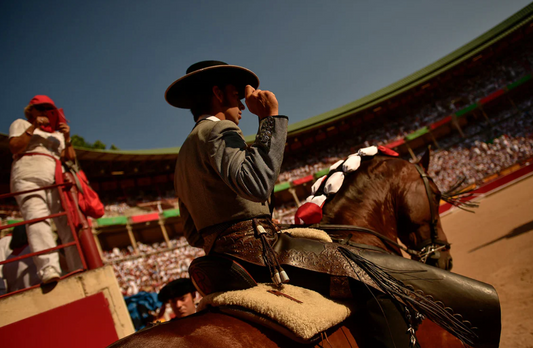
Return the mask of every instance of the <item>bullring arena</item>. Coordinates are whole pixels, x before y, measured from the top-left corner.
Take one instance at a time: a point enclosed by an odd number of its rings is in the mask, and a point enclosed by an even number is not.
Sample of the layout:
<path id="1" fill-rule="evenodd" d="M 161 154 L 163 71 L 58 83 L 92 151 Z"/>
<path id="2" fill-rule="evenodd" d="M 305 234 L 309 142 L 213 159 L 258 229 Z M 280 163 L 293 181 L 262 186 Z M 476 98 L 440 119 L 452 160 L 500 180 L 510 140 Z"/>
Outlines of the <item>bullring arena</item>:
<path id="1" fill-rule="evenodd" d="M 533 347 L 533 265 L 533 175 L 525 179 L 494 193 L 479 199 L 480 205 L 474 214 L 459 210 L 455 210 L 442 218 L 443 228 L 451 243 L 454 262 L 453 272 L 477 279 L 493 285 L 497 290 L 501 300 L 502 316 L 502 334 L 500 344 L 501 348 L 524 347 Z"/>
<path id="2" fill-rule="evenodd" d="M 533 174 L 533 3 L 519 12 L 482 35 L 436 62 L 379 91 L 329 112 L 289 125 L 284 162 L 273 192 L 274 202 L 273 217 L 284 224 L 294 224 L 294 212 L 310 193 L 313 181 L 329 172 L 329 166 L 361 148 L 376 145 L 395 151 L 405 160 L 416 162 L 430 145 L 432 150 L 429 174 L 442 192 L 447 191 L 458 179 L 465 178 L 463 189 L 474 188 L 473 201 L 480 204 L 473 214 L 440 202 L 443 229 L 452 245 L 453 272 L 491 284 L 497 289 L 501 300 L 502 328 L 500 348 L 533 348 Z M 98 150 L 76 147 L 77 158 L 105 206 L 105 215 L 76 227 L 81 241 L 77 243 L 86 261 L 83 269 L 62 273 L 59 282 L 52 286 L 34 283 L 30 287 L 0 294 L 0 336 L 6 347 L 18 347 L 22 339 L 29 346 L 70 347 L 73 340 L 84 342 L 87 347 L 103 347 L 154 323 L 161 303 L 157 302 L 157 293 L 171 280 L 189 277 L 188 268 L 193 259 L 203 255 L 203 250 L 190 246 L 185 239 L 183 223 L 174 189 L 174 169 L 180 148 L 145 150 Z M 0 237 L 7 235 L 12 226 L 24 224 L 16 202 L 9 195 L 10 169 L 12 161 L 8 135 L 0 133 L 0 194 L 7 198 L 0 202 Z M 173 316 L 168 305 L 160 320 L 169 320 Z M 256 139 L 253 134 L 244 139 L 250 144 Z M 33 329 L 32 335 L 24 336 L 29 324 Z"/>

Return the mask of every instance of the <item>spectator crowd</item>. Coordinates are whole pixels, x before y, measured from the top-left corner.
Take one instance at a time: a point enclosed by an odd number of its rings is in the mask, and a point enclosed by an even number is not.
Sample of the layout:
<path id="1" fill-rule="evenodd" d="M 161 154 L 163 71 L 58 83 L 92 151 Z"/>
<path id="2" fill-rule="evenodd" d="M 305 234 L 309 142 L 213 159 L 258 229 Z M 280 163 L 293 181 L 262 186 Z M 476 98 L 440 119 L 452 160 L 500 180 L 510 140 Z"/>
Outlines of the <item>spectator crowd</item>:
<path id="1" fill-rule="evenodd" d="M 178 239 L 172 240 L 169 248 L 166 243 L 156 243 L 149 245 L 141 243 L 137 243 L 139 254 L 135 255 L 133 247 L 130 246 L 125 249 L 114 248 L 112 251 L 104 251 L 104 262 L 112 265 L 123 295 L 126 296 L 136 295 L 139 291 L 152 292 L 157 292 L 167 283 L 175 279 L 188 277 L 188 268 L 193 259 L 204 255 L 204 250 L 192 247 L 187 243 L 183 236 Z"/>
<path id="2" fill-rule="evenodd" d="M 531 100 L 526 105 L 530 111 L 514 113 L 503 119 L 494 127 L 487 131 L 479 131 L 462 141 L 433 154 L 429 170 L 430 174 L 441 191 L 447 191 L 461 176 L 466 178 L 465 184 L 481 184 L 484 179 L 533 156 L 533 119 L 531 111 Z"/>
<path id="3" fill-rule="evenodd" d="M 314 173 L 329 166 L 338 160 L 344 158 L 358 149 L 371 145 L 385 145 L 399 139 L 423 127 L 427 126 L 472 104 L 506 86 L 533 72 L 533 43 L 526 43 L 515 48 L 503 57 L 493 59 L 489 58 L 483 63 L 469 69 L 468 73 L 457 76 L 441 77 L 438 85 L 434 88 L 430 87 L 421 94 L 406 104 L 395 108 L 382 117 L 378 116 L 369 122 L 365 122 L 347 136 L 340 136 L 331 141 L 324 140 L 320 147 L 317 143 L 310 149 L 296 155 L 287 154 L 278 181 L 280 182 L 293 181 Z M 525 104 L 519 105 L 518 109 L 522 114 L 518 116 L 522 122 L 530 122 L 526 119 L 531 117 L 531 98 Z M 490 114 L 491 123 L 496 123 L 511 116 L 516 116 L 517 111 L 513 105 L 510 109 L 495 116 Z M 493 126 L 479 123 L 469 129 L 465 136 L 466 142 L 471 135 Z M 459 132 L 440 143 L 441 148 L 446 148 L 452 143 L 458 142 Z M 512 133 L 506 133 L 510 136 L 516 136 Z"/>
<path id="4" fill-rule="evenodd" d="M 521 106 L 528 107 L 530 111 L 514 113 L 503 112 L 507 117 L 499 120 L 501 121 L 487 133 L 484 128 L 476 124 L 466 129 L 470 135 L 468 138 L 454 137 L 446 140 L 448 147 L 432 152 L 429 173 L 439 188 L 443 192 L 449 189 L 461 178 L 466 178 L 464 185 L 477 184 L 482 184 L 485 179 L 524 160 L 533 159 L 533 119 L 531 109 L 531 100 Z M 275 216 L 282 224 L 294 224 L 294 214 L 297 209 L 296 204 L 285 204 L 275 208 Z M 495 133 L 497 137 L 492 137 Z"/>

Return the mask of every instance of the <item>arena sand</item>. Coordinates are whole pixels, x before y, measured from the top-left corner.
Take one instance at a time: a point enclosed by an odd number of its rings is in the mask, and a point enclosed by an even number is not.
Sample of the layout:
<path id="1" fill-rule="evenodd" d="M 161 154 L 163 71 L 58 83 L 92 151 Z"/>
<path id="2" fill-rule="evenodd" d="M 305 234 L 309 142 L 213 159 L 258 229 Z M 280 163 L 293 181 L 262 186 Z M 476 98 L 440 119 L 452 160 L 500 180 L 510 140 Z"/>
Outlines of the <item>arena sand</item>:
<path id="1" fill-rule="evenodd" d="M 493 285 L 500 296 L 502 313 L 502 323 L 501 348 L 533 348 L 533 177 L 529 177 L 498 192 L 478 200 L 480 205 L 475 214 L 456 210 L 442 218 L 443 228 L 452 246 L 452 253 L 454 264 L 452 271 Z"/>

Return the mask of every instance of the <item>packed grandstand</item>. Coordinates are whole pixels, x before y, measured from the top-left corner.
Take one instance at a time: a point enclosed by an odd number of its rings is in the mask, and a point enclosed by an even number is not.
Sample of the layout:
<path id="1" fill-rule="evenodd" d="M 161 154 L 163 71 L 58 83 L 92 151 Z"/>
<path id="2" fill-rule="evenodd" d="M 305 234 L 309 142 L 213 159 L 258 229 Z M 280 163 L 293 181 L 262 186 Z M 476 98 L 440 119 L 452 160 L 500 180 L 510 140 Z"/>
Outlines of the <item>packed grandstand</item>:
<path id="1" fill-rule="evenodd" d="M 533 71 L 533 47 L 532 42 L 524 42 L 513 50 L 509 49 L 504 60 L 491 59 L 466 74 L 451 78 L 446 83 L 431 91 L 430 96 L 421 97 L 386 118 L 388 122 L 374 121 L 340 138 L 336 137 L 324 145 L 320 142 L 286 157 L 279 179 L 279 184 L 296 181 L 322 171 L 338 160 L 344 158 L 359 148 L 371 145 L 386 145 L 404 138 L 413 132 L 422 129 L 488 97 L 512 84 L 525 78 L 529 80 Z M 430 165 L 430 174 L 442 191 L 449 189 L 461 176 L 466 177 L 465 185 L 481 184 L 487 179 L 513 166 L 533 158 L 533 94 L 527 92 L 516 96 L 510 96 L 479 109 L 467 116 L 468 122 L 436 140 L 429 142 L 434 148 Z M 156 291 L 171 278 L 187 276 L 187 266 L 193 258 L 203 255 L 203 251 L 186 245 L 185 239 L 181 238 L 172 241 L 174 248 L 169 250 L 165 243 L 143 245 L 138 249 L 146 255 L 132 258 L 133 248 L 117 249 L 104 253 L 107 262 L 112 262 L 124 295 L 130 295 L 140 291 Z M 298 203 L 292 201 L 277 205 L 275 214 L 282 223 L 294 223 L 293 215 Z M 108 205 L 109 209 L 126 209 L 125 202 Z M 413 160 L 408 151 L 403 153 L 404 158 Z M 530 81 L 524 88 L 531 89 Z M 117 258 L 126 260 L 117 263 Z M 378 127 L 379 123 L 387 126 Z"/>
<path id="2" fill-rule="evenodd" d="M 415 162 L 428 145 L 432 146 L 430 174 L 441 191 L 447 191 L 459 178 L 466 177 L 464 185 L 481 185 L 508 170 L 529 164 L 533 159 L 533 43 L 533 21 L 520 21 L 516 15 L 482 36 L 433 64 L 396 83 L 348 105 L 291 126 L 283 166 L 274 192 L 276 205 L 273 216 L 283 223 L 294 223 L 293 216 L 298 204 L 307 197 L 312 181 L 327 172 L 330 165 L 363 147 L 381 144 L 396 151 L 405 159 Z M 170 280 L 188 276 L 187 269 L 193 259 L 204 254 L 202 250 L 189 246 L 181 234 L 182 229 L 173 188 L 173 169 L 179 148 L 153 153 L 149 151 L 93 151 L 77 149 L 80 161 L 106 206 L 106 215 L 94 223 L 94 231 L 105 263 L 112 264 L 124 296 L 134 295 L 140 291 L 156 292 Z M 0 202 L 3 222 L 20 219 L 16 206 L 11 202 Z M 2 171 L 2 192 L 8 191 L 6 176 Z M 9 167 L 10 156 L 2 155 L 3 168 Z M 5 153 L 5 136 L 0 143 Z"/>

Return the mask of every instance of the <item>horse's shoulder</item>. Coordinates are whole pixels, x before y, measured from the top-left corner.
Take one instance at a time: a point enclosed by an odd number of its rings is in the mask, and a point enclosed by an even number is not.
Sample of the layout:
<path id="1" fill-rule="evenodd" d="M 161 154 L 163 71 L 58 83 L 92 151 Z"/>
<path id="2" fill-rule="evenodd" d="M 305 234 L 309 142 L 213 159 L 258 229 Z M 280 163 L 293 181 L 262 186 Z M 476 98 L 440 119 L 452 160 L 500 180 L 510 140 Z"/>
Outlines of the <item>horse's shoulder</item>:
<path id="1" fill-rule="evenodd" d="M 169 321 L 168 324 L 173 327 L 180 329 L 185 329 L 188 331 L 197 327 L 208 325 L 225 325 L 231 322 L 232 324 L 237 325 L 247 325 L 244 322 L 236 318 L 223 313 L 217 310 L 212 308 L 208 308 L 186 317 Z"/>
<path id="2" fill-rule="evenodd" d="M 201 347 L 222 348 L 242 346 L 243 341 L 250 342 L 257 339 L 265 339 L 265 335 L 253 325 L 247 322 L 212 309 L 210 308 L 186 317 L 172 320 L 153 326 L 122 339 L 113 344 L 108 348 L 151 348 L 160 347 L 161 342 L 176 347 Z M 273 345 L 265 345 L 258 345 L 258 347 L 276 347 Z"/>

